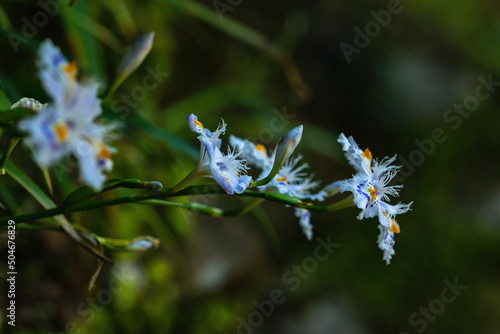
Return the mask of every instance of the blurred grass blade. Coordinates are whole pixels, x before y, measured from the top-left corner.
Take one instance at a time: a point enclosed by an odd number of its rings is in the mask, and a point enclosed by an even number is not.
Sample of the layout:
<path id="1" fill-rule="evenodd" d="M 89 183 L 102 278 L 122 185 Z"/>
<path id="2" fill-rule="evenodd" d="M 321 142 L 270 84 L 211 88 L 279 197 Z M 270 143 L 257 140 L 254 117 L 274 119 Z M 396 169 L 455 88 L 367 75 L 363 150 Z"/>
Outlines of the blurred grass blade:
<path id="1" fill-rule="evenodd" d="M 56 208 L 56 204 L 26 175 L 13 164 L 12 162 L 8 161 L 5 166 L 7 173 L 26 190 L 46 209 Z M 102 253 L 97 251 L 86 243 L 80 236 L 63 215 L 56 215 L 54 217 L 61 227 L 68 235 L 85 249 L 99 258 L 107 262 L 112 263 L 112 261 L 105 257 Z"/>
<path id="2" fill-rule="evenodd" d="M 8 174 L 15 180 L 37 200 L 45 209 L 48 209 L 56 207 L 55 203 L 34 183 L 31 179 L 20 170 L 11 162 L 7 160 L 5 167 Z"/>
<path id="3" fill-rule="evenodd" d="M 74 191 L 67 196 L 62 206 L 67 209 L 78 204 L 85 202 L 92 198 L 96 195 L 102 193 L 118 188 L 135 189 L 143 189 L 151 191 L 157 191 L 163 188 L 163 186 L 160 182 L 156 181 L 147 181 L 136 179 L 115 179 L 107 180 L 104 185 L 103 189 L 98 192 L 94 191 L 90 186 L 84 186 Z"/>
<path id="4" fill-rule="evenodd" d="M 327 158 L 332 159 L 341 163 L 345 163 L 345 158 L 340 146 L 337 141 L 338 133 L 330 130 L 327 130 L 319 126 L 312 124 L 307 124 L 307 130 L 304 134 L 301 140 L 301 145 L 309 150 L 324 156 Z M 317 145 L 317 143 L 321 143 L 321 145 Z"/>
<path id="5" fill-rule="evenodd" d="M 142 252 L 152 248 L 157 248 L 160 244 L 160 239 L 149 236 L 139 236 L 131 240 L 119 239 L 110 238 L 106 238 L 94 235 L 99 241 L 101 245 L 107 248 L 111 249 L 115 251 L 132 252 Z"/>
<path id="6" fill-rule="evenodd" d="M 0 122 L 5 123 L 16 122 L 22 119 L 35 114 L 36 112 L 30 109 L 20 108 L 15 108 L 13 109 L 12 109 L 0 111 Z"/>
<path id="7" fill-rule="evenodd" d="M 125 47 L 123 43 L 114 34 L 109 28 L 93 19 L 87 16 L 81 16 L 75 23 L 79 25 L 81 29 L 82 29 L 91 34 L 98 40 L 99 40 L 113 50 L 117 52 L 121 52 Z"/>
<path id="8" fill-rule="evenodd" d="M 89 282 L 88 291 L 90 291 L 94 288 L 96 280 L 100 273 L 102 269 L 104 263 L 105 262 L 100 259 L 97 259 L 98 262 L 97 267 Z M 101 245 L 101 247 L 101 253 L 103 250 Z"/>
<path id="9" fill-rule="evenodd" d="M 9 110 L 12 104 L 11 100 L 8 97 L 3 89 L 0 89 L 0 111 L 5 111 Z"/>
<path id="10" fill-rule="evenodd" d="M 131 13 L 134 9 L 128 6 L 130 4 L 120 1 L 104 1 L 99 4 L 104 6 L 107 10 L 113 16 L 118 27 L 122 35 L 127 36 L 133 36 L 137 35 L 137 18 L 135 13 Z"/>
<path id="11" fill-rule="evenodd" d="M 199 158 L 199 151 L 198 147 L 191 144 L 184 139 L 174 134 L 163 128 L 156 125 L 144 117 L 138 114 L 134 114 L 127 118 L 126 122 L 129 126 L 137 128 L 143 131 L 153 137 L 155 137 L 161 140 L 170 148 L 176 151 L 182 152 L 195 160 Z"/>
<path id="12" fill-rule="evenodd" d="M 251 211 L 259 222 L 272 244 L 275 250 L 278 254 L 283 255 L 284 253 L 284 247 L 280 239 L 275 227 L 266 212 L 262 207 L 256 207 Z"/>
<path id="13" fill-rule="evenodd" d="M 4 175 L 5 174 L 5 170 L 4 168 L 5 164 L 10 156 L 10 155 L 15 147 L 19 141 L 19 138 L 10 138 L 0 159 L 0 175 Z"/>
<path id="14" fill-rule="evenodd" d="M 101 78 L 105 78 L 105 74 L 101 49 L 100 45 L 94 35 L 87 28 L 82 26 L 81 22 L 83 21 L 91 20 L 88 15 L 89 11 L 89 6 L 88 1 L 79 1 L 74 7 L 70 8 L 66 6 L 60 6 L 60 12 L 67 40 L 69 41 L 75 53 L 68 55 L 68 58 L 77 60 L 78 63 L 82 65 L 81 67 L 92 73 L 92 75 Z"/>
<path id="15" fill-rule="evenodd" d="M 176 8 L 185 14 L 196 17 L 218 29 L 267 53 L 272 54 L 276 48 L 260 33 L 236 21 L 226 17 L 222 22 L 217 13 L 212 9 L 190 0 L 167 0 L 168 4 Z"/>
<path id="16" fill-rule="evenodd" d="M 330 212 L 336 211 L 339 210 L 350 207 L 355 206 L 354 199 L 353 201 L 354 195 L 352 194 L 347 197 L 339 201 L 334 203 L 327 206 L 327 211 Z"/>
<path id="17" fill-rule="evenodd" d="M 15 196 L 11 193 L 10 189 L 8 189 L 3 182 L 0 182 L 0 198 L 10 211 L 16 213 L 19 211 L 19 206 L 17 202 L 16 201 L 16 196 Z"/>
<path id="18" fill-rule="evenodd" d="M 48 168 L 40 166 L 41 171 L 47 186 L 48 191 L 51 196 L 53 195 L 53 187 L 50 175 Z"/>
<path id="19" fill-rule="evenodd" d="M 77 233 L 85 239 L 86 239 L 88 243 L 93 245 L 93 246 L 98 248 L 99 253 L 103 254 L 104 250 L 101 244 L 97 239 L 97 235 L 81 227 L 76 227 L 78 228 L 78 232 Z M 90 291 L 94 288 L 95 284 L 96 281 L 102 269 L 104 262 L 101 258 L 97 258 L 97 265 L 96 269 L 91 277 L 89 281 L 88 290 L 89 291 Z"/>
<path id="20" fill-rule="evenodd" d="M 186 128 L 186 123 L 177 121 L 180 115 L 187 115 L 188 112 L 204 118 L 216 114 L 221 110 L 243 106 L 253 110 L 262 110 L 266 113 L 274 107 L 264 99 L 261 92 L 262 86 L 260 82 L 251 82 L 239 80 L 229 81 L 207 85 L 195 91 L 182 99 L 167 106 L 162 112 L 163 114 L 164 124 L 168 124 L 169 131 L 178 131 Z"/>
<path id="21" fill-rule="evenodd" d="M 297 67 L 284 50 L 272 44 L 265 36 L 254 30 L 230 18 L 225 18 L 223 22 L 214 10 L 209 8 L 194 1 L 182 0 L 163 0 L 168 4 L 187 15 L 193 16 L 205 22 L 229 35 L 258 49 L 277 61 L 281 65 L 290 86 L 302 101 L 307 101 L 312 95 L 311 90 L 303 80 L 301 75 Z"/>
<path id="22" fill-rule="evenodd" d="M 115 77 L 108 91 L 104 96 L 108 97 L 112 95 L 115 91 L 122 83 L 125 80 L 141 65 L 151 50 L 153 45 L 155 32 L 150 32 L 138 37 L 131 45 L 129 50 L 124 54 L 120 63 L 117 70 Z"/>
<path id="23" fill-rule="evenodd" d="M 0 6 L 0 27 L 4 29 L 8 29 L 11 28 L 11 23 L 1 5 Z"/>
<path id="24" fill-rule="evenodd" d="M 62 206 L 66 208 L 68 208 L 74 205 L 82 203 L 90 199 L 96 195 L 97 194 L 91 187 L 87 186 L 82 186 L 84 187 L 79 188 L 68 195 L 64 201 Z"/>

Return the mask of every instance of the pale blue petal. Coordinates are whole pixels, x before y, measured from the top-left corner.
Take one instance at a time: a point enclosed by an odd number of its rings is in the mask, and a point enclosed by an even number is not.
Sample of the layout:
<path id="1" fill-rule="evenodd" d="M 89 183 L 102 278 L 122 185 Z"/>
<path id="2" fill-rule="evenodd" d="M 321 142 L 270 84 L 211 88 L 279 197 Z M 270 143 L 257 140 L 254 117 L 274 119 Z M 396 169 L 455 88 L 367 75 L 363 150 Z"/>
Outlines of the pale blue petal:
<path id="1" fill-rule="evenodd" d="M 312 240 L 313 236 L 313 227 L 310 222 L 310 218 L 311 214 L 308 210 L 300 208 L 295 208 L 295 216 L 299 218 L 299 223 L 302 228 L 303 232 L 308 240 Z"/>

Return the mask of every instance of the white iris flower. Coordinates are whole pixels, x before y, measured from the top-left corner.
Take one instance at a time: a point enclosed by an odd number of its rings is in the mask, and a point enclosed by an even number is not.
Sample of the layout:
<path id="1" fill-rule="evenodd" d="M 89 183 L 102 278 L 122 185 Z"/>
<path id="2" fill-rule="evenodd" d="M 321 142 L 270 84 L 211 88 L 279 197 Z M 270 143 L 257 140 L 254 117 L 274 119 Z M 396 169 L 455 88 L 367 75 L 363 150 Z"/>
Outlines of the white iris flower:
<path id="1" fill-rule="evenodd" d="M 302 199 L 313 200 L 323 200 L 328 194 L 323 191 L 314 194 L 312 190 L 319 186 L 319 181 L 313 181 L 313 177 L 304 171 L 309 167 L 307 163 L 299 164 L 301 156 L 289 159 L 280 168 L 278 172 L 268 184 L 257 187 L 261 192 L 272 191 Z M 277 149 L 270 156 L 263 145 L 253 143 L 250 141 L 231 136 L 230 143 L 234 148 L 240 151 L 242 156 L 251 164 L 262 170 L 259 179 L 266 177 L 271 171 L 273 167 Z M 308 240 L 312 240 L 313 235 L 312 228 L 310 221 L 310 211 L 302 208 L 295 208 L 295 216 L 299 218 L 299 222 Z M 295 139 L 300 140 L 302 127 L 293 129 L 289 133 L 291 136 L 290 140 Z M 288 134 L 285 138 L 290 137 Z M 294 143 L 295 147 L 298 144 Z"/>
<path id="2" fill-rule="evenodd" d="M 225 132 L 226 126 L 223 120 L 221 125 L 213 132 L 203 127 L 203 125 L 193 113 L 188 116 L 188 125 L 192 131 L 199 134 L 198 138 L 201 142 L 200 159 L 197 168 L 197 174 L 201 176 L 212 177 L 221 187 L 227 194 L 232 195 L 235 193 L 242 193 L 249 185 L 251 181 L 251 177 L 245 174 L 248 169 L 246 164 L 246 160 L 240 158 L 240 152 L 228 150 L 226 156 L 220 151 L 221 141 L 218 137 Z"/>
<path id="3" fill-rule="evenodd" d="M 406 204 L 401 203 L 394 205 L 388 204 L 389 196 L 399 196 L 399 189 L 403 187 L 402 185 L 388 185 L 401 166 L 390 165 L 397 157 L 385 158 L 380 162 L 372 159 L 372 154 L 368 149 L 362 150 L 357 145 L 352 137 L 346 138 L 345 134 L 341 134 L 338 140 L 342 145 L 347 159 L 357 172 L 352 178 L 340 182 L 340 190 L 343 192 L 348 191 L 353 193 L 356 206 L 361 210 L 358 219 L 378 217 L 380 223 L 379 227 L 380 233 L 378 240 L 379 248 L 384 251 L 383 259 L 389 264 L 392 257 L 395 253 L 393 248 L 394 244 L 394 234 L 400 232 L 400 228 L 395 219 L 396 215 L 404 213 L 409 210 L 412 203 Z"/>
<path id="4" fill-rule="evenodd" d="M 31 118 L 27 119 L 20 123 L 20 127 L 29 133 L 26 143 L 33 149 L 35 159 L 40 165 L 47 167 L 52 165 L 68 154 L 74 154 L 79 160 L 81 179 L 95 190 L 100 190 L 106 177 L 103 172 L 111 170 L 112 166 L 111 153 L 115 151 L 104 143 L 113 127 L 100 125 L 95 122 L 96 117 L 101 114 L 101 108 L 98 96 L 98 84 L 94 81 L 78 82 L 76 78 L 77 72 L 77 67 L 75 63 L 69 63 L 59 50 L 51 41 L 47 40 L 40 46 L 38 63 L 42 84 L 53 101 Z"/>

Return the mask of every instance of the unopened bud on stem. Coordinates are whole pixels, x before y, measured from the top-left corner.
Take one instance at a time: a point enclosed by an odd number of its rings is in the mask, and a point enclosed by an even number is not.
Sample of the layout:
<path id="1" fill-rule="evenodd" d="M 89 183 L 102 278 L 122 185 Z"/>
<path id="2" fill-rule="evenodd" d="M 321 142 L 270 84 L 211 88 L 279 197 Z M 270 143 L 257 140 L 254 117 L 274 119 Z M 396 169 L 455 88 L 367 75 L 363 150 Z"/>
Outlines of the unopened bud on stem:
<path id="1" fill-rule="evenodd" d="M 301 139 L 303 129 L 302 125 L 296 127 L 291 130 L 285 135 L 277 146 L 274 157 L 274 163 L 272 169 L 268 176 L 261 180 L 255 182 L 251 185 L 252 187 L 264 185 L 270 182 L 290 157 L 294 151 Z"/>

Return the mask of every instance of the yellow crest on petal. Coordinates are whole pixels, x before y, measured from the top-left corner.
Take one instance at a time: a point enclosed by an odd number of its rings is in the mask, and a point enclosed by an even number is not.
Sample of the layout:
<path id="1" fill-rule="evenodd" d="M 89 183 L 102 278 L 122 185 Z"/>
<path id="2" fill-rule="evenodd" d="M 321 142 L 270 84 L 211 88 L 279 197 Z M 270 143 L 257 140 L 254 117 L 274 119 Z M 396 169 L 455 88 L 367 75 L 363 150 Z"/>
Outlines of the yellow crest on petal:
<path id="1" fill-rule="evenodd" d="M 384 216 L 386 216 L 390 222 L 389 231 L 393 233 L 400 233 L 400 227 L 398 223 L 397 223 L 395 219 L 389 217 L 389 215 L 387 212 L 383 212 Z"/>
<path id="2" fill-rule="evenodd" d="M 110 160 L 111 158 L 111 153 L 106 147 L 106 146 L 101 143 L 99 143 L 99 148 L 98 153 L 99 157 L 104 158 Z"/>
<path id="3" fill-rule="evenodd" d="M 198 127 L 201 131 L 203 128 L 203 124 L 197 120 L 195 118 L 194 122 L 197 128 Z"/>
<path id="4" fill-rule="evenodd" d="M 367 147 L 361 154 L 362 157 L 370 161 L 372 160 L 372 154 L 371 152 Z"/>
<path id="5" fill-rule="evenodd" d="M 380 192 L 376 190 L 375 189 L 373 186 L 370 186 L 368 190 L 368 192 L 370 196 L 370 203 L 373 203 L 377 198 L 377 194 Z"/>
<path id="6" fill-rule="evenodd" d="M 65 123 L 57 123 L 54 128 L 57 140 L 60 142 L 62 142 L 66 141 L 69 135 L 69 131 Z"/>
<path id="7" fill-rule="evenodd" d="M 62 66 L 62 70 L 73 80 L 77 79 L 76 78 L 77 70 L 78 70 L 77 66 L 75 62 L 71 62 L 66 65 Z"/>

